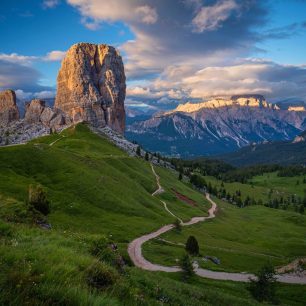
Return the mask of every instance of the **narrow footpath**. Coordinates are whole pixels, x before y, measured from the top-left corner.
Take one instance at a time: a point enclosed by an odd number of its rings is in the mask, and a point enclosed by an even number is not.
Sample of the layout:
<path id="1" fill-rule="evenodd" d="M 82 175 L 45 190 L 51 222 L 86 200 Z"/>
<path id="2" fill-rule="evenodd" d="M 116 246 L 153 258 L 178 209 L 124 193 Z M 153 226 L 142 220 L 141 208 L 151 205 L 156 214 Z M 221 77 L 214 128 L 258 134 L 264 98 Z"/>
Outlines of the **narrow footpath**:
<path id="1" fill-rule="evenodd" d="M 171 224 L 168 224 L 153 232 L 142 236 L 132 241 L 128 246 L 128 253 L 135 266 L 145 270 L 153 271 L 172 272 L 177 272 L 181 271 L 181 268 L 176 266 L 169 267 L 152 263 L 144 258 L 142 254 L 142 245 L 146 242 L 155 238 L 173 229 L 175 225 Z M 218 280 L 227 280 L 241 282 L 248 282 L 256 277 L 252 274 L 246 273 L 241 273 L 219 272 L 195 267 L 194 271 L 198 276 Z M 207 217 L 194 217 L 189 221 L 184 223 L 181 219 L 174 215 L 168 208 L 165 202 L 161 201 L 166 211 L 179 220 L 182 226 L 188 226 L 210 219 L 215 218 L 215 213 L 218 205 L 211 199 L 209 194 L 206 192 L 206 198 L 211 204 L 211 208 L 209 209 Z M 282 274 L 280 275 L 276 275 L 277 281 L 284 283 L 299 284 L 306 284 L 306 277 L 303 275 L 300 276 L 295 274 Z M 152 171 L 156 179 L 156 182 L 158 187 L 156 191 L 152 193 L 152 197 L 165 192 L 160 183 L 160 179 L 155 170 L 152 164 L 151 165 Z"/>

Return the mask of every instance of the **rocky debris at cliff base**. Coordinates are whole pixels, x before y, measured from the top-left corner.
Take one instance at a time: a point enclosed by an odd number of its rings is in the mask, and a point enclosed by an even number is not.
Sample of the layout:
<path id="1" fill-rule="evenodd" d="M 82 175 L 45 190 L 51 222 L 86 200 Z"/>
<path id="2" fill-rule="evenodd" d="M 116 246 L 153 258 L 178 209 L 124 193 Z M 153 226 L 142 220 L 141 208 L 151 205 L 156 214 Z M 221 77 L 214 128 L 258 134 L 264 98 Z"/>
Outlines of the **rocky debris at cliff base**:
<path id="1" fill-rule="evenodd" d="M 103 137 L 105 137 L 115 145 L 124 151 L 130 156 L 133 157 L 138 156 L 136 152 L 137 150 L 138 144 L 133 143 L 128 140 L 118 132 L 113 130 L 109 127 L 102 127 L 98 128 L 93 126 L 89 126 L 92 132 L 93 132 Z M 150 162 L 155 165 L 164 167 L 171 170 L 174 170 L 174 166 L 170 163 L 166 161 L 162 160 L 158 160 L 158 158 L 150 153 L 149 156 Z M 144 157 L 146 152 L 145 150 L 141 149 L 141 157 Z"/>
<path id="2" fill-rule="evenodd" d="M 0 146 L 12 145 L 17 144 L 23 144 L 33 139 L 50 134 L 50 128 L 46 127 L 41 124 L 26 124 L 23 120 L 19 120 L 10 123 L 10 124 L 4 127 L 0 128 Z"/>
<path id="3" fill-rule="evenodd" d="M 106 137 L 114 144 L 121 149 L 129 154 L 129 156 L 136 156 L 136 152 L 138 145 L 131 142 L 126 139 L 119 133 L 106 126 L 104 127 L 96 127 L 90 126 L 90 129 L 95 133 L 104 137 Z"/>

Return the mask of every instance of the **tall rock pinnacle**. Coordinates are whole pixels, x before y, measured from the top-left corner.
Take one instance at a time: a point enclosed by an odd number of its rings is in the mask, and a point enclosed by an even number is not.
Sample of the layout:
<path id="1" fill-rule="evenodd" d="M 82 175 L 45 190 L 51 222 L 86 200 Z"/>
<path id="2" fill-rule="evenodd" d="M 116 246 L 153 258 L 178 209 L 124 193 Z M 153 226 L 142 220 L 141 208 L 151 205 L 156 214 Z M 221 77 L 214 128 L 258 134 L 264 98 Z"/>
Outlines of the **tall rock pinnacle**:
<path id="1" fill-rule="evenodd" d="M 11 122 L 19 119 L 19 112 L 16 103 L 16 95 L 14 91 L 10 90 L 7 90 L 0 92 L 0 125 L 5 125 L 10 123 Z"/>
<path id="2" fill-rule="evenodd" d="M 88 122 L 95 126 L 109 126 L 113 129 L 123 134 L 125 127 L 125 115 L 124 102 L 126 91 L 125 74 L 122 59 L 115 48 L 107 45 L 100 45 L 85 43 L 79 43 L 71 47 L 68 51 L 62 63 L 57 79 L 57 92 L 55 104 L 55 108 L 61 109 L 65 113 L 75 122 L 83 121 Z"/>

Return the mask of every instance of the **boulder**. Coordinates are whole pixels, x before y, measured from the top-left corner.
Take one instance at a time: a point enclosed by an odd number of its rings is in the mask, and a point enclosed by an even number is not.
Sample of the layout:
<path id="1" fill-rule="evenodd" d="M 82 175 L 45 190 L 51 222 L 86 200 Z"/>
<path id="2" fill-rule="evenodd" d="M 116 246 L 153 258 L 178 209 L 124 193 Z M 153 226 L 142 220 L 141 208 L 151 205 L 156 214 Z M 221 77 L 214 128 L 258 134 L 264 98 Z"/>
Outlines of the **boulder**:
<path id="1" fill-rule="evenodd" d="M 109 126 L 116 131 L 123 134 L 125 127 L 125 117 L 124 102 L 126 91 L 125 74 L 122 59 L 117 50 L 110 46 L 104 44 L 100 45 L 85 43 L 79 43 L 71 47 L 68 51 L 62 63 L 57 79 L 57 93 L 55 103 L 55 108 L 61 110 L 70 117 L 74 123 L 83 121 L 97 127 Z"/>
<path id="2" fill-rule="evenodd" d="M 0 92 L 0 125 L 6 125 L 12 122 L 13 121 L 19 120 L 19 111 L 16 102 L 16 95 L 14 91 L 12 90 L 7 90 Z"/>

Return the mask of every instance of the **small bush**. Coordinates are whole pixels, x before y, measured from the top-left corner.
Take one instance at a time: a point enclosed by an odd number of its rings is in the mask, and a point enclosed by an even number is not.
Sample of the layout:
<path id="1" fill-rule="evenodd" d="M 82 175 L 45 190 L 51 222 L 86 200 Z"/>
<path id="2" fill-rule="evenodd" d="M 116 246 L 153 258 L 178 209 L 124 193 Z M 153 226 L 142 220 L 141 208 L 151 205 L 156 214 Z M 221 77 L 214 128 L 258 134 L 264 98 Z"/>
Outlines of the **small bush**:
<path id="1" fill-rule="evenodd" d="M 192 255 L 198 255 L 199 253 L 199 246 L 197 241 L 195 237 L 193 236 L 189 236 L 189 238 L 187 240 L 185 248 L 188 253 Z"/>
<path id="2" fill-rule="evenodd" d="M 0 222 L 0 239 L 3 235 L 3 237 L 11 237 L 12 235 L 12 230 L 11 226 L 1 221 Z"/>
<path id="3" fill-rule="evenodd" d="M 97 260 L 87 269 L 86 274 L 87 283 L 92 287 L 99 289 L 101 289 L 112 285 L 118 280 L 119 276 L 117 271 L 113 268 Z"/>
<path id="4" fill-rule="evenodd" d="M 95 256 L 100 256 L 107 246 L 108 246 L 109 242 L 107 238 L 103 236 L 95 240 L 91 243 L 90 249 L 90 253 Z"/>
<path id="5" fill-rule="evenodd" d="M 46 193 L 44 189 L 39 185 L 35 185 L 37 186 L 30 185 L 29 188 L 29 196 L 28 201 L 29 207 L 32 211 L 33 209 L 41 213 L 46 216 L 50 213 L 50 202 L 48 201 Z"/>
<path id="6" fill-rule="evenodd" d="M 119 252 L 115 244 L 110 242 L 106 237 L 102 237 L 98 239 L 93 241 L 90 250 L 91 254 L 95 256 L 101 261 L 111 265 L 122 272 L 124 267 L 125 263 L 123 258 Z"/>
<path id="7" fill-rule="evenodd" d="M 174 225 L 175 229 L 177 232 L 181 232 L 182 228 L 182 226 L 179 220 L 177 219 L 175 219 Z"/>

